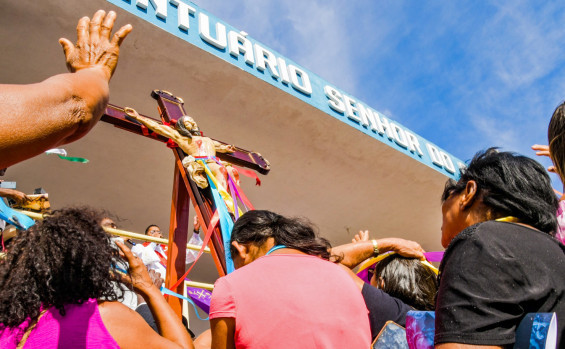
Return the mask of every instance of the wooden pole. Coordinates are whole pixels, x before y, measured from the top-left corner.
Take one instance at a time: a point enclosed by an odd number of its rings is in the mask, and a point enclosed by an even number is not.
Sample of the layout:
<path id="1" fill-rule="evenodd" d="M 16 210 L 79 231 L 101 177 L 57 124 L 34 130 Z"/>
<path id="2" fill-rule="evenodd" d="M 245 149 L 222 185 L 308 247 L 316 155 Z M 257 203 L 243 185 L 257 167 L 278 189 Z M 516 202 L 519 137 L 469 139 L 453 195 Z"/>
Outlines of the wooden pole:
<path id="1" fill-rule="evenodd" d="M 185 273 L 186 247 L 188 238 L 189 208 L 189 195 L 180 173 L 177 162 L 175 162 L 173 189 L 171 208 L 171 214 L 169 230 L 169 246 L 167 262 L 167 268 L 165 284 L 168 289 Z M 175 297 L 168 297 L 168 303 L 180 318 L 182 315 L 182 300 Z M 184 283 L 180 283 L 176 290 L 171 290 L 179 294 L 183 294 Z"/>

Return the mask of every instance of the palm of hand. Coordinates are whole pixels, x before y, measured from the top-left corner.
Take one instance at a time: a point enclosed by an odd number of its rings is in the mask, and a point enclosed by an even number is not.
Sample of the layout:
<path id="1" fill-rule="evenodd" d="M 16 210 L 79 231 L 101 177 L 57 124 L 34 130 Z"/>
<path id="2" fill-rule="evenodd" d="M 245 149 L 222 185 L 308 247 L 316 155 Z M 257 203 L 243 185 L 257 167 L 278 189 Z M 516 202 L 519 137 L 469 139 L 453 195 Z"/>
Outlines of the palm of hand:
<path id="1" fill-rule="evenodd" d="M 111 11 L 106 15 L 105 11 L 100 10 L 95 13 L 91 21 L 88 17 L 84 17 L 79 20 L 77 27 L 77 42 L 75 47 L 68 39 L 60 39 L 59 42 L 63 47 L 66 59 L 66 63 L 69 70 L 73 72 L 88 68 L 97 67 L 102 69 L 109 81 L 117 65 L 119 54 L 119 47 L 132 28 L 129 24 L 122 27 L 110 38 L 116 16 L 115 12 Z"/>

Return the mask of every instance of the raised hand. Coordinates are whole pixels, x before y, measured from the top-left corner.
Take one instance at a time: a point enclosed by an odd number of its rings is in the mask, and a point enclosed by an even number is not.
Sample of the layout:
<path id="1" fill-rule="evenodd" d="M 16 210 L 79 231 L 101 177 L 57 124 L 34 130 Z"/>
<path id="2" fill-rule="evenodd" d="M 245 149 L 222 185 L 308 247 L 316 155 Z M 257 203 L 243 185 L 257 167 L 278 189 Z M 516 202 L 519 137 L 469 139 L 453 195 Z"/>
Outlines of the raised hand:
<path id="1" fill-rule="evenodd" d="M 21 192 L 13 189 L 4 188 L 0 188 L 0 197 L 4 197 L 9 198 L 13 200 L 19 205 L 23 204 L 24 203 L 29 200 L 30 200 L 28 196 Z"/>
<path id="2" fill-rule="evenodd" d="M 536 151 L 536 155 L 539 156 L 546 156 L 551 158 L 549 147 L 548 145 L 540 145 L 536 144 L 531 146 L 531 148 Z M 546 169 L 550 172 L 551 172 L 555 173 L 555 166 L 550 166 Z"/>
<path id="3" fill-rule="evenodd" d="M 379 248 L 381 252 L 386 251 L 393 251 L 405 257 L 416 258 L 423 260 L 424 259 L 424 249 L 418 243 L 414 241 L 397 238 L 385 238 L 377 240 Z"/>
<path id="4" fill-rule="evenodd" d="M 139 293 L 143 296 L 153 287 L 156 287 L 154 280 L 151 276 L 146 267 L 143 263 L 141 259 L 134 255 L 131 251 L 126 245 L 119 241 L 114 241 L 119 248 L 123 254 L 129 265 L 129 275 L 122 276 L 123 280 L 131 282 L 131 283 L 135 291 Z M 156 276 L 154 273 L 154 277 Z"/>
<path id="5" fill-rule="evenodd" d="M 124 39 L 132 31 L 132 26 L 128 24 L 122 27 L 110 38 L 116 16 L 114 10 L 107 13 L 102 10 L 98 10 L 90 21 L 89 17 L 84 17 L 79 20 L 77 27 L 77 42 L 75 47 L 68 39 L 62 38 L 58 41 L 62 45 L 66 59 L 66 63 L 69 71 L 74 72 L 88 68 L 98 68 L 102 70 L 109 81 L 117 66 L 119 54 L 119 48 Z"/>
<path id="6" fill-rule="evenodd" d="M 194 232 L 199 232 L 201 226 L 199 221 L 198 216 L 194 216 L 193 222 Z"/>
<path id="7" fill-rule="evenodd" d="M 369 231 L 367 230 L 363 231 L 359 231 L 359 233 L 355 235 L 355 236 L 352 240 L 353 243 L 355 243 L 363 241 L 368 241 L 369 239 Z"/>

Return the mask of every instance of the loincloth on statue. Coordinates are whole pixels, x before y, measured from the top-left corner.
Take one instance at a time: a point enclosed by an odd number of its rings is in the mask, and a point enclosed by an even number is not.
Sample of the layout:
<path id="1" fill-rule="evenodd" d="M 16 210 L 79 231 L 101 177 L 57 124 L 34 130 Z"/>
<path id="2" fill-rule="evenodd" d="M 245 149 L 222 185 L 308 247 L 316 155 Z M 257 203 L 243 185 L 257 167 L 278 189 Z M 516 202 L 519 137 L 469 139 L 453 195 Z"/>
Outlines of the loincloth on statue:
<path id="1" fill-rule="evenodd" d="M 197 161 L 203 161 L 207 163 L 217 163 L 217 157 L 213 156 L 204 156 L 196 157 L 189 155 L 182 160 L 182 165 L 186 168 L 191 179 L 196 183 L 199 188 L 203 189 L 208 187 L 208 182 L 204 166 Z"/>

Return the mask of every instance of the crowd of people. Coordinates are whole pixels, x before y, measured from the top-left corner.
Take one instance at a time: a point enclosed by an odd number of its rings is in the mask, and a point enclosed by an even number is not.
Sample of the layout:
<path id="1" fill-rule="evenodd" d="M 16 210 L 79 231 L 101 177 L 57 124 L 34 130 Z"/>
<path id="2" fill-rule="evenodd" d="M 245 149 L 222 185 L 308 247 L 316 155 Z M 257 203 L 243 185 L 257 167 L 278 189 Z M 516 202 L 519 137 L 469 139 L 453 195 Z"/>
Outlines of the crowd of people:
<path id="1" fill-rule="evenodd" d="M 565 293 L 564 198 L 557 199 L 545 168 L 531 158 L 491 148 L 477 153 L 457 180 L 448 180 L 441 195 L 443 219 L 441 241 L 446 250 L 437 275 L 424 260 L 424 249 L 416 242 L 392 237 L 371 239 L 366 231 L 360 232 L 352 243 L 334 247 L 305 219 L 286 217 L 267 210 L 251 210 L 237 219 L 231 232 L 230 251 L 236 271 L 216 280 L 210 307 L 210 330 L 195 340 L 160 292 L 168 246 L 157 244 L 138 244 L 131 250 L 122 240 L 112 239 L 103 227 L 117 228 L 113 221 L 96 210 L 84 207 L 56 209 L 28 230 L 17 232 L 0 263 L 0 347 L 5 348 L 211 348 L 368 348 L 389 320 L 405 327 L 409 310 L 436 311 L 435 347 L 440 348 L 502 348 L 514 345 L 517 326 L 527 313 L 554 312 L 558 316 L 557 345 L 563 347 L 565 327 Z M 77 140 L 88 132 L 100 118 L 108 100 L 108 83 L 118 63 L 119 46 L 133 28 L 128 24 L 112 34 L 116 13 L 99 11 L 92 17 L 79 20 L 77 44 L 61 39 L 70 73 L 58 75 L 34 85 L 0 85 L 0 99 L 4 101 L 0 126 L 0 168 L 8 167 L 56 146 Z M 548 146 L 534 146 L 539 155 L 550 156 L 556 172 L 565 183 L 565 102 L 556 109 L 549 124 Z M 388 252 L 395 252 L 370 268 L 371 276 L 367 284 L 352 271 L 366 259 Z M 128 307 L 122 303 L 128 292 L 138 294 L 136 305 Z M 151 224 L 145 234 L 162 238 L 159 226 Z M 6 190 L 1 195 L 25 201 L 25 195 Z M 199 225 L 195 220 L 195 236 Z"/>

